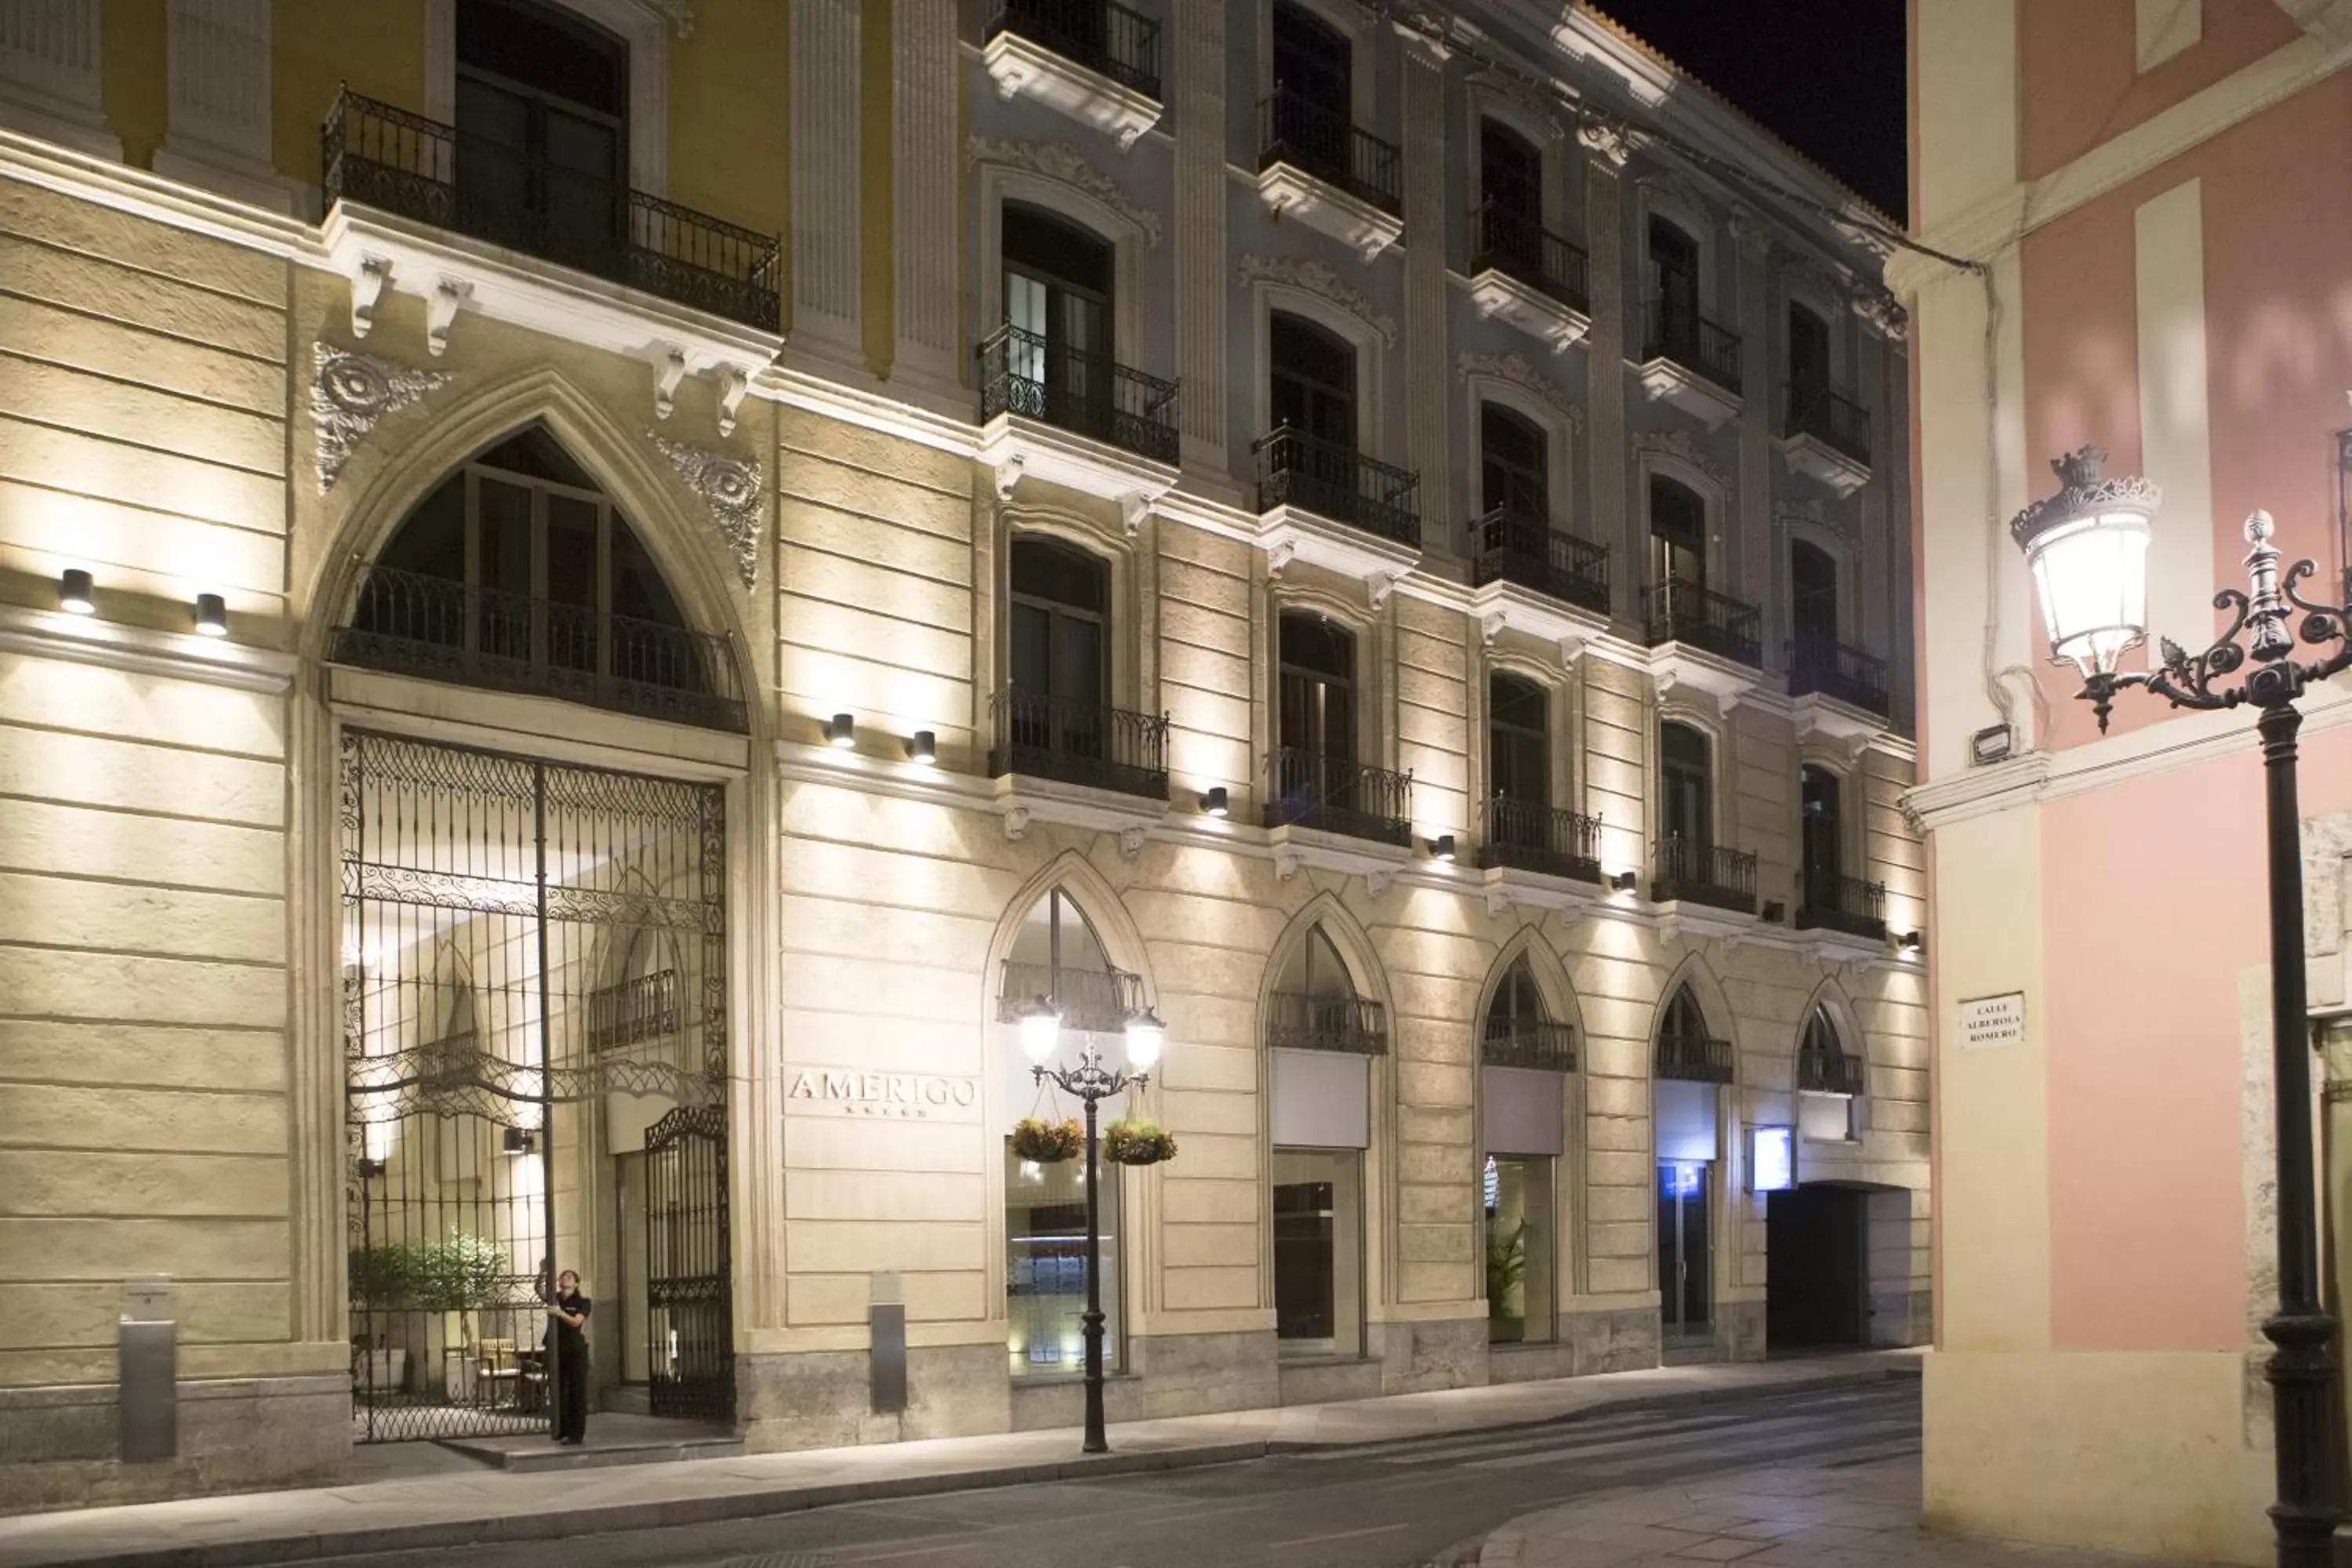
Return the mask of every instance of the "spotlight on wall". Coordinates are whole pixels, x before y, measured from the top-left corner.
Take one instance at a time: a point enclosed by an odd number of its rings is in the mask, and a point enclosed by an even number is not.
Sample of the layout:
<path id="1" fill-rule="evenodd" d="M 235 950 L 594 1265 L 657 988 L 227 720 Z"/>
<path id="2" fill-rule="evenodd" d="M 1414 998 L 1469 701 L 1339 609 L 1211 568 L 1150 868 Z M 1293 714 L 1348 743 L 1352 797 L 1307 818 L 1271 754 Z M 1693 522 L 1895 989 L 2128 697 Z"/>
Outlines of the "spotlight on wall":
<path id="1" fill-rule="evenodd" d="M 1631 893 L 1635 889 L 1638 880 L 1637 872 L 1629 869 L 1616 872 L 1608 879 L 1608 884 L 1612 891 L 1619 893 Z"/>
<path id="2" fill-rule="evenodd" d="M 535 1130 L 520 1127 L 507 1127 L 502 1130 L 502 1148 L 504 1152 L 511 1156 L 535 1152 L 537 1135 Z"/>
<path id="3" fill-rule="evenodd" d="M 1200 810 L 1212 817 L 1223 818 L 1229 815 L 1229 794 L 1226 786 L 1219 785 L 1211 788 L 1199 797 Z"/>
<path id="4" fill-rule="evenodd" d="M 194 626 L 199 635 L 214 637 L 226 637 L 229 628 L 224 597 L 216 594 L 200 594 L 195 600 Z"/>
<path id="5" fill-rule="evenodd" d="M 1438 835 L 1431 841 L 1430 851 L 1433 858 L 1442 863 L 1453 863 L 1456 858 L 1456 844 L 1454 836 L 1449 833 Z"/>
<path id="6" fill-rule="evenodd" d="M 379 1158 L 363 1156 L 355 1162 L 355 1173 L 363 1180 L 383 1176 L 386 1169 L 386 1162 Z"/>
<path id="7" fill-rule="evenodd" d="M 911 762 L 921 765 L 932 765 L 936 761 L 936 740 L 934 731 L 921 730 L 914 732 L 908 743 L 908 753 Z"/>
<path id="8" fill-rule="evenodd" d="M 1784 921 L 1786 911 L 1784 902 L 1775 900 L 1766 902 L 1763 906 L 1761 918 L 1767 922 L 1780 923 Z"/>
<path id="9" fill-rule="evenodd" d="M 90 572 L 76 568 L 64 570 L 59 578 L 58 603 L 60 610 L 75 615 L 87 616 L 94 614 L 94 603 L 92 599 L 93 580 Z"/>
<path id="10" fill-rule="evenodd" d="M 1896 944 L 1899 950 L 1907 953 L 1916 954 L 1924 952 L 1924 931 L 1916 929 L 1899 935 L 1896 939 Z"/>
<path id="11" fill-rule="evenodd" d="M 843 712 L 833 715 L 824 725 L 824 733 L 826 743 L 834 748 L 847 749 L 855 745 L 855 723 L 853 714 Z"/>

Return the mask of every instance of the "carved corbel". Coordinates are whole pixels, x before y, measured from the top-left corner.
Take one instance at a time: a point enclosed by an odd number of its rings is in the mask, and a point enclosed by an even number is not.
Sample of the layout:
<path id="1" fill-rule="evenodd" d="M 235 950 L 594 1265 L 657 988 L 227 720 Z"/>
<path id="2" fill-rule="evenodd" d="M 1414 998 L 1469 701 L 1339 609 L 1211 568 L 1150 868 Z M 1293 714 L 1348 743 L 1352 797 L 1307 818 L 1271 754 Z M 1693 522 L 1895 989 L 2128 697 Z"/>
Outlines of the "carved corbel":
<path id="1" fill-rule="evenodd" d="M 1491 649 L 1501 634 L 1507 626 L 1507 616 L 1502 611 L 1495 611 L 1481 616 L 1479 624 L 1482 646 Z"/>
<path id="2" fill-rule="evenodd" d="M 1582 636 L 1571 634 L 1561 637 L 1559 644 L 1559 657 L 1564 667 L 1573 668 L 1585 651 L 1589 644 L 1589 639 Z"/>
<path id="3" fill-rule="evenodd" d="M 1365 873 L 1368 893 L 1371 898 L 1378 899 L 1384 895 L 1392 882 L 1395 873 L 1387 869 L 1372 869 Z"/>
<path id="4" fill-rule="evenodd" d="M 1119 830 L 1118 849 L 1123 860 L 1133 862 L 1139 858 L 1147 838 L 1147 829 L 1140 826 L 1131 826 Z"/>
<path id="5" fill-rule="evenodd" d="M 1028 830 L 1032 816 L 1031 808 L 1015 805 L 1007 808 L 1003 816 L 1003 829 L 1008 840 L 1018 842 L 1024 839 Z"/>
<path id="6" fill-rule="evenodd" d="M 1404 574 L 1397 572 L 1380 572 L 1372 574 L 1367 581 L 1368 600 L 1370 607 L 1376 611 L 1384 608 Z"/>
<path id="7" fill-rule="evenodd" d="M 1297 552 L 1295 541 L 1286 540 L 1273 546 L 1267 552 L 1267 576 L 1278 579 Z"/>
<path id="8" fill-rule="evenodd" d="M 1278 848 L 1273 853 L 1276 873 L 1278 880 L 1286 882 L 1296 876 L 1302 864 L 1301 857 L 1297 850 L 1288 848 Z"/>
<path id="9" fill-rule="evenodd" d="M 373 328 L 375 309 L 391 279 L 392 266 L 390 258 L 368 254 L 361 258 L 358 271 L 352 279 L 352 294 L 351 309 L 352 331 L 355 338 L 364 339 Z"/>
<path id="10" fill-rule="evenodd" d="M 1506 887 L 1497 886 L 1487 889 L 1486 896 L 1486 906 L 1490 917 L 1499 917 L 1507 913 L 1516 902 L 1512 890 Z"/>
<path id="11" fill-rule="evenodd" d="M 687 373 L 687 358 L 683 349 L 676 345 L 668 345 L 657 369 L 655 391 L 655 407 L 657 418 L 667 420 L 674 411 L 676 394 Z"/>
<path id="12" fill-rule="evenodd" d="M 444 277 L 438 280 L 428 301 L 427 346 L 432 356 L 440 357 L 446 351 L 449 331 L 462 307 L 470 300 L 474 285 L 464 280 Z"/>
<path id="13" fill-rule="evenodd" d="M 742 367 L 730 364 L 720 367 L 718 429 L 722 437 L 731 435 L 736 427 L 739 410 L 748 392 L 750 375 Z"/>
<path id="14" fill-rule="evenodd" d="M 1005 458 L 995 466 L 993 476 L 994 489 L 999 502 L 1009 502 L 1024 473 L 1024 459 L 1017 454 Z"/>
<path id="15" fill-rule="evenodd" d="M 1126 536 L 1131 540 L 1139 537 L 1144 522 L 1151 512 L 1153 504 L 1150 497 L 1139 494 L 1132 494 L 1121 499 L 1121 520 Z"/>

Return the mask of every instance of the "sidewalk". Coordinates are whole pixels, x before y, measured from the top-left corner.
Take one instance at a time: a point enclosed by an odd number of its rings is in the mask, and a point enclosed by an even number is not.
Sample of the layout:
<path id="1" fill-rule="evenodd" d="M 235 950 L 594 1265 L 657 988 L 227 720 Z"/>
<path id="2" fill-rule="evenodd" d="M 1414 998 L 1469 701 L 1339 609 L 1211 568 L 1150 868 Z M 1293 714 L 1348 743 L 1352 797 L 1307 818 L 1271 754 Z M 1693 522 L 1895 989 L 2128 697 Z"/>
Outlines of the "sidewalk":
<path id="1" fill-rule="evenodd" d="M 0 1568 L 104 1564 L 108 1568 L 233 1568 L 317 1557 L 588 1534 L 776 1514 L 852 1501 L 1248 1459 L 1274 1452 L 1566 1421 L 1599 1412 L 1667 1406 L 1918 1376 L 1917 1352 L 1888 1351 L 1762 1363 L 1663 1368 L 1572 1379 L 1114 1425 L 1108 1456 L 1083 1457 L 1075 1428 L 555 1473 L 474 1470 L 339 1487 L 0 1518 Z"/>
<path id="2" fill-rule="evenodd" d="M 2148 1560 L 2088 1551 L 1927 1534 L 1917 1527 L 1921 1491 L 1920 1460 L 1916 1455 L 1864 1463 L 1797 1463 L 1752 1468 L 1652 1489 L 1625 1489 L 1520 1517 L 1487 1536 L 1477 1559 L 1478 1568 L 1694 1568 L 1695 1563 L 1738 1563 L 1743 1568 L 2158 1568 Z"/>

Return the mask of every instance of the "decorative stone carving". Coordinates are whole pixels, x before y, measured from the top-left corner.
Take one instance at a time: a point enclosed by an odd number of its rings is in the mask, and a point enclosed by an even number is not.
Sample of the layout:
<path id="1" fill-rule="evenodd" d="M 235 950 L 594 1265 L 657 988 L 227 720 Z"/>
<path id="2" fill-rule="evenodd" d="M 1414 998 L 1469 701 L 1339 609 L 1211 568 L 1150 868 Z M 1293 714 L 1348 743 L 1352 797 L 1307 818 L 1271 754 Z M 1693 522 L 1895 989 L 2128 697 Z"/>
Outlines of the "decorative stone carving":
<path id="1" fill-rule="evenodd" d="M 391 277 L 392 262 L 382 256 L 362 256 L 358 272 L 353 278 L 351 310 L 352 336 L 364 339 L 373 328 L 375 309 Z"/>
<path id="2" fill-rule="evenodd" d="M 1129 826 L 1119 830 L 1118 851 L 1123 860 L 1133 862 L 1139 858 L 1147 838 L 1147 829 L 1139 826 Z"/>
<path id="3" fill-rule="evenodd" d="M 1156 247 L 1162 237 L 1159 213 L 1135 205 L 1118 182 L 1091 166 L 1076 147 L 1067 142 L 1038 142 L 997 140 L 975 134 L 966 140 L 967 165 L 989 163 L 1023 169 L 1045 178 L 1071 186 L 1103 203 L 1143 231 L 1150 245 Z"/>
<path id="4" fill-rule="evenodd" d="M 1655 168 L 1639 176 L 1637 184 L 1655 197 L 1664 197 L 1668 205 L 1683 208 L 1688 220 L 1711 226 L 1715 220 L 1715 210 L 1690 179 L 1674 169 Z"/>
<path id="5" fill-rule="evenodd" d="M 1622 169 L 1630 158 L 1633 147 L 1632 129 L 1624 122 L 1601 114 L 1588 112 L 1580 119 L 1577 129 L 1578 143 L 1612 169 Z"/>
<path id="6" fill-rule="evenodd" d="M 1361 292 L 1346 282 L 1334 268 L 1322 262 L 1288 257 L 1261 258 L 1253 253 L 1244 253 L 1238 261 L 1239 275 L 1244 282 L 1275 282 L 1297 288 L 1325 300 L 1359 317 L 1374 329 L 1387 347 L 1394 347 L 1397 331 L 1393 318 L 1380 312 Z"/>
<path id="7" fill-rule="evenodd" d="M 1374 899 L 1381 898 L 1393 881 L 1394 871 L 1383 869 L 1372 869 L 1366 872 L 1366 883 L 1368 894 Z"/>
<path id="8" fill-rule="evenodd" d="M 651 432 L 648 439 L 670 460 L 685 482 L 705 504 L 733 554 L 740 580 L 747 589 L 756 586 L 761 533 L 763 479 L 761 463 L 670 440 Z"/>
<path id="9" fill-rule="evenodd" d="M 470 281 L 445 277 L 439 280 L 428 300 L 427 327 L 427 347 L 432 355 L 438 358 L 446 352 L 449 331 L 457 315 L 474 291 Z"/>
<path id="10" fill-rule="evenodd" d="M 1302 864 L 1302 858 L 1297 850 L 1286 847 L 1279 847 L 1275 850 L 1274 860 L 1277 879 L 1286 882 L 1296 876 Z"/>
<path id="11" fill-rule="evenodd" d="M 693 8 L 688 0 L 639 0 L 669 22 L 680 39 L 689 38 L 693 36 L 695 22 Z"/>
<path id="12" fill-rule="evenodd" d="M 674 412 L 676 393 L 687 373 L 687 358 L 683 348 L 671 344 L 667 350 L 656 372 L 655 406 L 656 416 L 666 422 Z"/>
<path id="13" fill-rule="evenodd" d="M 1563 416 L 1577 434 L 1581 435 L 1585 422 L 1584 411 L 1558 383 L 1542 374 L 1530 362 L 1517 353 L 1487 354 L 1464 352 L 1457 357 L 1457 379 L 1466 383 L 1474 375 L 1488 376 L 1513 384 L 1531 394 Z"/>
<path id="14" fill-rule="evenodd" d="M 1729 492 L 1730 479 L 1725 471 L 1688 431 L 1680 429 L 1643 431 L 1635 437 L 1633 444 L 1636 451 L 1673 458 L 1696 469 L 1719 489 Z"/>
<path id="15" fill-rule="evenodd" d="M 314 344 L 314 376 L 310 395 L 314 431 L 317 486 L 320 496 L 330 492 L 351 455 L 383 418 L 412 405 L 453 379 L 450 374 L 415 369 L 372 355 L 347 351 L 321 342 Z"/>
<path id="16" fill-rule="evenodd" d="M 1375 573 L 1367 579 L 1368 600 L 1370 607 L 1376 610 L 1384 608 L 1392 595 L 1394 589 L 1403 577 L 1402 573 L 1382 571 Z"/>
<path id="17" fill-rule="evenodd" d="M 1558 100 L 1546 92 L 1538 82 L 1516 73 L 1491 67 L 1470 77 L 1470 85 L 1498 100 L 1516 106 L 1545 125 L 1555 138 L 1564 132 Z"/>
<path id="18" fill-rule="evenodd" d="M 1781 499 L 1774 503 L 1773 519 L 1776 529 L 1786 533 L 1793 526 L 1810 526 L 1828 533 L 1848 546 L 1859 546 L 1859 531 L 1853 519 L 1843 511 L 1832 512 L 1819 498 L 1801 500 Z"/>
<path id="19" fill-rule="evenodd" d="M 1008 840 L 1018 842 L 1024 838 L 1032 821 L 1032 809 L 1026 806 L 1015 805 L 1007 808 L 1003 815 L 1003 830 Z"/>
<path id="20" fill-rule="evenodd" d="M 1900 342 L 1907 340 L 1908 313 L 1890 293 L 1871 289 L 1856 293 L 1853 305 L 1855 314 L 1868 326 L 1891 341 Z"/>

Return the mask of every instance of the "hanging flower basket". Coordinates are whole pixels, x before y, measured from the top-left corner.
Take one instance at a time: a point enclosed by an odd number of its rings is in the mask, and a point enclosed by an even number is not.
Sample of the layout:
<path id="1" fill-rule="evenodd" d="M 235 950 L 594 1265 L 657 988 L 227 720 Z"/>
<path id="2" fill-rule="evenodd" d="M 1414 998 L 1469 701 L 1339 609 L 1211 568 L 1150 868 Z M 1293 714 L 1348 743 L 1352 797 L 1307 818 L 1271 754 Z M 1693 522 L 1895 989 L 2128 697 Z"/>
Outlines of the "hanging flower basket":
<path id="1" fill-rule="evenodd" d="M 1135 1166 L 1151 1165 L 1172 1159 L 1178 1151 L 1175 1138 L 1155 1122 L 1139 1119 L 1129 1119 L 1112 1122 L 1103 1134 L 1103 1152 L 1110 1162 Z"/>
<path id="2" fill-rule="evenodd" d="M 1016 1158 L 1038 1163 L 1055 1163 L 1076 1158 L 1084 1148 L 1085 1133 L 1080 1122 L 1072 1117 L 1051 1122 L 1027 1117 L 1017 1123 L 1011 1136 L 1011 1148 Z"/>

